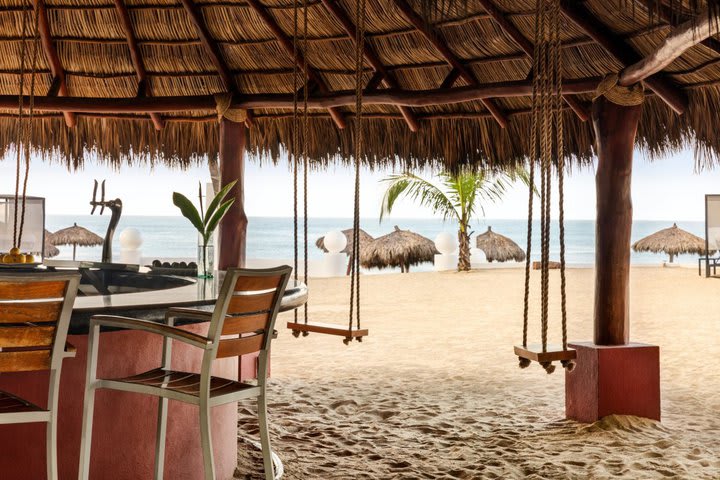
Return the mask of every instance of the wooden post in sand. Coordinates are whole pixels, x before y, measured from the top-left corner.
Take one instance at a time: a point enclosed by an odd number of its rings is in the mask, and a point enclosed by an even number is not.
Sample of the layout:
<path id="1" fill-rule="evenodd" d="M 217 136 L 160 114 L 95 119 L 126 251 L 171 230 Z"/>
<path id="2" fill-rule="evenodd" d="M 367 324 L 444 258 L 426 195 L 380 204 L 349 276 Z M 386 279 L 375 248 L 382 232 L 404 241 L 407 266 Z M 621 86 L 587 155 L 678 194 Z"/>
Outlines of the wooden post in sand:
<path id="1" fill-rule="evenodd" d="M 244 169 L 247 132 L 244 124 L 222 119 L 220 123 L 219 163 L 221 182 L 221 187 L 237 179 L 237 185 L 230 191 L 228 198 L 235 198 L 234 202 L 221 222 L 219 229 L 219 270 L 227 270 L 228 267 L 245 266 L 246 256 L 246 241 L 248 220 L 244 208 Z"/>
<path id="2" fill-rule="evenodd" d="M 596 245 L 596 273 L 594 319 L 594 344 L 599 345 L 623 345 L 629 342 L 629 279 L 632 219 L 631 178 L 634 142 L 643 105 L 623 106 L 613 103 L 601 96 L 593 102 L 592 116 L 596 139 L 598 162 L 596 178 L 597 202 Z"/>

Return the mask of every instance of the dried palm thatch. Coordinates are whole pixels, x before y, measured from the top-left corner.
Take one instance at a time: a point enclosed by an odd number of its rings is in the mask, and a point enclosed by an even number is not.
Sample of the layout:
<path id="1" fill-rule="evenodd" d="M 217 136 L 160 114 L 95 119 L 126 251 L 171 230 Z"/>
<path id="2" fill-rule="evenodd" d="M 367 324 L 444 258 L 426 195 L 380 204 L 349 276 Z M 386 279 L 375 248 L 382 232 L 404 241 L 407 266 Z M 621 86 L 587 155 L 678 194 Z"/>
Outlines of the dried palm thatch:
<path id="1" fill-rule="evenodd" d="M 691 233 L 681 229 L 674 223 L 672 227 L 661 230 L 642 239 L 634 243 L 632 247 L 634 251 L 639 252 L 665 253 L 669 255 L 670 263 L 673 263 L 675 256 L 681 254 L 705 254 L 705 240 Z M 715 253 L 712 250 L 710 254 Z"/>
<path id="2" fill-rule="evenodd" d="M 76 257 L 76 250 L 77 246 L 97 246 L 103 244 L 103 238 L 89 230 L 74 223 L 74 225 L 57 231 L 50 235 L 48 241 L 53 245 L 73 245 L 73 261 Z"/>
<path id="3" fill-rule="evenodd" d="M 46 47 L 38 59 L 37 94 L 55 96 L 59 82 L 69 97 L 125 98 L 129 105 L 146 97 L 186 96 L 236 92 L 237 100 L 259 94 L 292 95 L 294 60 L 287 47 L 293 34 L 293 0 L 192 0 L 184 3 L 161 0 L 44 0 L 50 35 L 63 75 L 57 75 Z M 414 95 L 450 85 L 454 89 L 505 82 L 526 82 L 533 61 L 505 31 L 509 24 L 527 40 L 533 40 L 535 0 L 367 0 L 367 44 L 377 61 L 366 60 L 364 78 L 376 86 L 384 76 L 385 85 L 369 88 L 382 92 L 389 83 L 394 90 Z M 453 167 L 462 164 L 501 166 L 525 161 L 531 99 L 528 93 L 490 99 L 508 122 L 503 129 L 481 100 L 400 109 L 390 105 L 365 105 L 365 162 L 372 166 L 387 165 Z M 218 156 L 218 125 L 213 107 L 159 112 L 164 127 L 158 131 L 146 113 L 75 113 L 77 126 L 68 128 L 61 112 L 48 109 L 38 113 L 31 141 L 41 155 L 75 169 L 91 158 L 118 166 L 122 163 L 161 162 L 182 167 Z M 710 117 L 720 108 L 720 44 L 714 38 L 689 50 L 659 74 L 677 94 L 687 96 L 686 114 L 679 116 L 649 90 L 636 145 L 655 157 L 688 146 L 695 147 L 698 165 L 711 165 L 717 161 L 720 141 Z M 589 0 L 575 3 L 589 21 L 629 51 L 645 54 L 661 43 L 671 26 L 718 0 L 659 1 L 649 0 Z M 303 54 L 321 84 L 320 92 L 354 91 L 354 44 L 331 5 L 339 6 L 353 22 L 353 0 L 313 0 L 308 2 L 308 45 Z M 565 18 L 561 31 L 565 83 L 590 80 L 621 69 L 624 65 L 574 21 Z M 315 168 L 350 159 L 352 147 L 352 105 L 339 108 L 348 125 L 339 130 L 325 108 L 310 111 L 309 152 Z M 291 107 L 254 107 L 249 147 L 256 159 L 276 161 L 284 157 L 291 139 Z M 11 0 L 0 9 L 0 95 L 17 96 L 19 90 L 23 2 L 31 4 L 30 0 Z M 592 128 L 568 108 L 565 113 L 566 150 L 576 165 L 590 162 L 592 155 Z M 0 155 L 6 153 L 15 139 L 15 111 L 7 107 L 0 111 Z M 126 11 L 147 78 L 142 82 L 119 16 Z M 587 89 L 572 96 L 587 114 L 592 96 Z M 205 39 L 192 18 L 192 9 L 210 37 Z M 487 9 L 492 5 L 507 23 L 505 27 Z M 408 127 L 407 112 L 416 120 L 417 132 Z M 214 62 L 208 45 L 215 45 L 220 60 Z M 30 82 L 25 75 L 26 94 Z"/>
<path id="4" fill-rule="evenodd" d="M 423 263 L 434 261 L 434 255 L 439 253 L 436 248 L 433 241 L 423 236 L 408 230 L 402 230 L 396 225 L 395 230 L 364 245 L 361 244 L 360 257 L 361 266 L 365 268 L 376 268 L 380 269 L 398 267 L 405 273 L 409 272 L 410 267 Z"/>
<path id="5" fill-rule="evenodd" d="M 51 258 L 56 256 L 60 254 L 59 250 L 56 246 L 52 244 L 50 240 L 52 233 L 45 229 L 44 232 L 44 258 Z"/>
<path id="6" fill-rule="evenodd" d="M 347 241 L 347 246 L 340 252 L 349 255 L 352 250 L 353 240 L 353 229 L 347 229 L 342 231 L 342 234 L 346 237 Z M 374 238 L 366 232 L 360 228 L 359 233 L 360 247 L 374 240 Z M 317 239 L 315 243 L 318 248 L 327 254 L 328 250 L 325 248 L 324 241 L 324 236 Z"/>
<path id="7" fill-rule="evenodd" d="M 486 259 L 490 262 L 496 261 L 501 262 L 511 261 L 521 262 L 525 260 L 526 256 L 524 251 L 514 241 L 507 237 L 493 232 L 490 226 L 486 232 L 476 237 L 476 246 L 485 253 Z"/>

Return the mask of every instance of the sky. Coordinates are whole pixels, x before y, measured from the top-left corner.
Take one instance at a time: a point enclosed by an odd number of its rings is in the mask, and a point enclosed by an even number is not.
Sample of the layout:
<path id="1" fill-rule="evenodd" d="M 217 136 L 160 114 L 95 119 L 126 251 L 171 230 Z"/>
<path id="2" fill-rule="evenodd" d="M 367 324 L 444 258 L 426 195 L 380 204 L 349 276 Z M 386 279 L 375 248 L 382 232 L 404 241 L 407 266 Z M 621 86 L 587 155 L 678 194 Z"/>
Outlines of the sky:
<path id="1" fill-rule="evenodd" d="M 46 197 L 47 214 L 88 214 L 94 179 L 107 179 L 107 198 L 122 198 L 124 206 L 123 215 L 178 215 L 177 209 L 172 204 L 172 191 L 179 191 L 195 199 L 198 181 L 209 182 L 209 174 L 206 168 L 194 168 L 184 171 L 144 166 L 122 167 L 118 172 L 104 166 L 90 165 L 81 171 L 70 173 L 56 165 L 34 160 L 31 165 L 27 194 Z M 672 221 L 704 219 L 704 194 L 720 192 L 720 169 L 695 172 L 692 152 L 688 151 L 651 162 L 636 151 L 633 178 L 634 219 L 639 220 L 663 220 Z M 286 162 L 274 166 L 249 160 L 246 171 L 246 211 L 249 216 L 293 216 L 292 174 Z M 311 172 L 309 179 L 309 217 L 352 217 L 353 173 L 351 168 L 337 166 L 323 172 Z M 595 215 L 594 169 L 575 170 L 566 180 L 566 219 L 593 219 Z M 527 191 L 524 185 L 518 184 L 509 190 L 501 203 L 484 205 L 486 219 L 522 219 L 527 217 Z M 385 170 L 372 172 L 364 170 L 361 177 L 361 215 L 366 218 L 377 218 L 384 190 L 382 180 L 393 171 Z M 400 201 L 391 216 L 398 218 L 432 218 L 432 212 L 407 201 Z M 7 158 L 0 162 L 0 194 L 12 194 L 14 190 L 14 160 Z M 431 172 L 423 172 L 427 178 L 432 179 Z"/>

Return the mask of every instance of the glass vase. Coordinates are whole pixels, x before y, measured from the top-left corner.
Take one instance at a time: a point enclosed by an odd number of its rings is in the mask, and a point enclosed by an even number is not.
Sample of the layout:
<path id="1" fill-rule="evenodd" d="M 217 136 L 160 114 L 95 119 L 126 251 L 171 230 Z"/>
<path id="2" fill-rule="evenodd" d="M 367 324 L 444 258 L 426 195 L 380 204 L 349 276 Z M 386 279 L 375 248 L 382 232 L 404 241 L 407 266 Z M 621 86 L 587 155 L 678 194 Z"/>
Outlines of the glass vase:
<path id="1" fill-rule="evenodd" d="M 199 244 L 198 249 L 197 264 L 198 268 L 197 275 L 200 278 L 212 278 L 214 270 L 214 246 L 210 241 L 207 245 Z"/>

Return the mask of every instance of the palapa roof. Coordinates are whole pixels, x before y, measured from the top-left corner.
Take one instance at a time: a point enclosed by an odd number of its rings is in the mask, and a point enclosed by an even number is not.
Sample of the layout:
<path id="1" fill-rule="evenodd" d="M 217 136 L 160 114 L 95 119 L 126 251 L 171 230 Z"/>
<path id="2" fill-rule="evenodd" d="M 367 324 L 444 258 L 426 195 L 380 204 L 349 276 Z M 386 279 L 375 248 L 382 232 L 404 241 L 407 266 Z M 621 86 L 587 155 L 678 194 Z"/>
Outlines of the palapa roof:
<path id="1" fill-rule="evenodd" d="M 349 255 L 352 250 L 353 240 L 353 229 L 346 229 L 341 232 L 346 237 L 347 245 L 341 252 Z M 375 239 L 364 230 L 360 229 L 359 232 L 360 246 Z M 326 253 L 329 251 L 325 248 L 324 241 L 324 235 L 316 240 L 316 246 L 324 252 Z"/>
<path id="2" fill-rule="evenodd" d="M 32 141 L 50 157 L 77 167 L 94 151 L 105 162 L 163 161 L 180 166 L 218 154 L 218 127 L 212 94 L 234 92 L 234 103 L 283 98 L 286 104 L 293 91 L 293 0 L 98 0 L 35 0 L 41 6 L 40 35 L 44 41 L 38 63 L 36 95 L 127 99 L 124 104 L 146 105 L 156 97 L 193 96 L 194 110 L 155 112 L 153 121 L 146 113 L 69 113 L 66 120 L 58 110 L 39 111 Z M 457 93 L 487 86 L 530 85 L 531 60 L 526 51 L 532 48 L 535 0 L 367 0 L 364 82 L 375 95 L 393 91 L 414 99 L 419 92 Z M 469 163 L 509 164 L 524 159 L 532 99 L 526 87 L 523 94 L 447 104 L 406 107 L 365 103 L 365 160 L 372 164 L 404 162 L 406 166 Z M 569 0 L 565 2 L 561 33 L 565 84 L 575 89 L 574 104 L 587 115 L 594 87 L 601 76 L 618 71 L 656 48 L 673 26 L 706 6 L 707 0 L 666 0 L 650 14 L 645 6 L 662 0 Z M 720 144 L 713 119 L 720 106 L 720 42 L 712 38 L 692 48 L 653 78 L 687 106 L 683 115 L 677 115 L 649 88 L 636 143 L 656 155 L 691 144 L 697 148 L 699 161 L 715 161 Z M 302 52 L 309 68 L 311 97 L 321 99 L 338 92 L 354 93 L 354 42 L 345 29 L 354 27 L 355 0 L 308 0 L 308 42 Z M 0 11 L 0 94 L 5 109 L 0 111 L 0 148 L 6 149 L 15 139 L 13 99 L 18 93 L 21 63 L 22 6 L 31 0 L 1 0 Z M 325 109 L 310 110 L 309 153 L 318 165 L 340 158 L 347 160 L 352 149 L 352 106 L 340 106 L 334 111 L 348 126 L 341 131 Z M 264 158 L 279 159 L 291 141 L 291 107 L 254 107 L 249 148 Z M 566 148 L 581 164 L 592 157 L 592 126 L 567 108 Z M 26 74 L 26 93 L 31 82 Z M 422 6 L 440 4 L 441 9 Z"/>
<path id="3" fill-rule="evenodd" d="M 476 247 L 484 252 L 488 262 L 498 261 L 499 262 L 504 262 L 512 260 L 519 262 L 524 261 L 526 257 L 525 253 L 519 245 L 509 238 L 494 232 L 490 226 L 486 232 L 476 237 Z"/>
<path id="4" fill-rule="evenodd" d="M 377 238 L 371 242 L 365 244 L 361 243 L 360 256 L 361 266 L 365 268 L 377 268 L 381 269 L 395 267 L 406 267 L 434 261 L 434 255 L 439 253 L 436 248 L 433 241 L 423 236 L 408 230 L 402 230 L 396 225 L 393 232 Z"/>
<path id="5" fill-rule="evenodd" d="M 691 233 L 681 229 L 674 223 L 672 227 L 661 230 L 646 237 L 634 243 L 632 247 L 635 251 L 641 252 L 664 253 L 671 255 L 686 254 L 686 253 L 697 254 L 705 254 L 705 240 Z"/>
<path id="6" fill-rule="evenodd" d="M 57 256 L 60 252 L 58 248 L 54 245 L 50 241 L 52 233 L 45 229 L 44 232 L 44 256 L 47 258 L 51 258 Z"/>
<path id="7" fill-rule="evenodd" d="M 89 246 L 103 245 L 103 238 L 91 231 L 83 227 L 79 226 L 75 223 L 74 225 L 57 231 L 52 234 L 47 241 L 52 245 L 66 245 Z"/>

